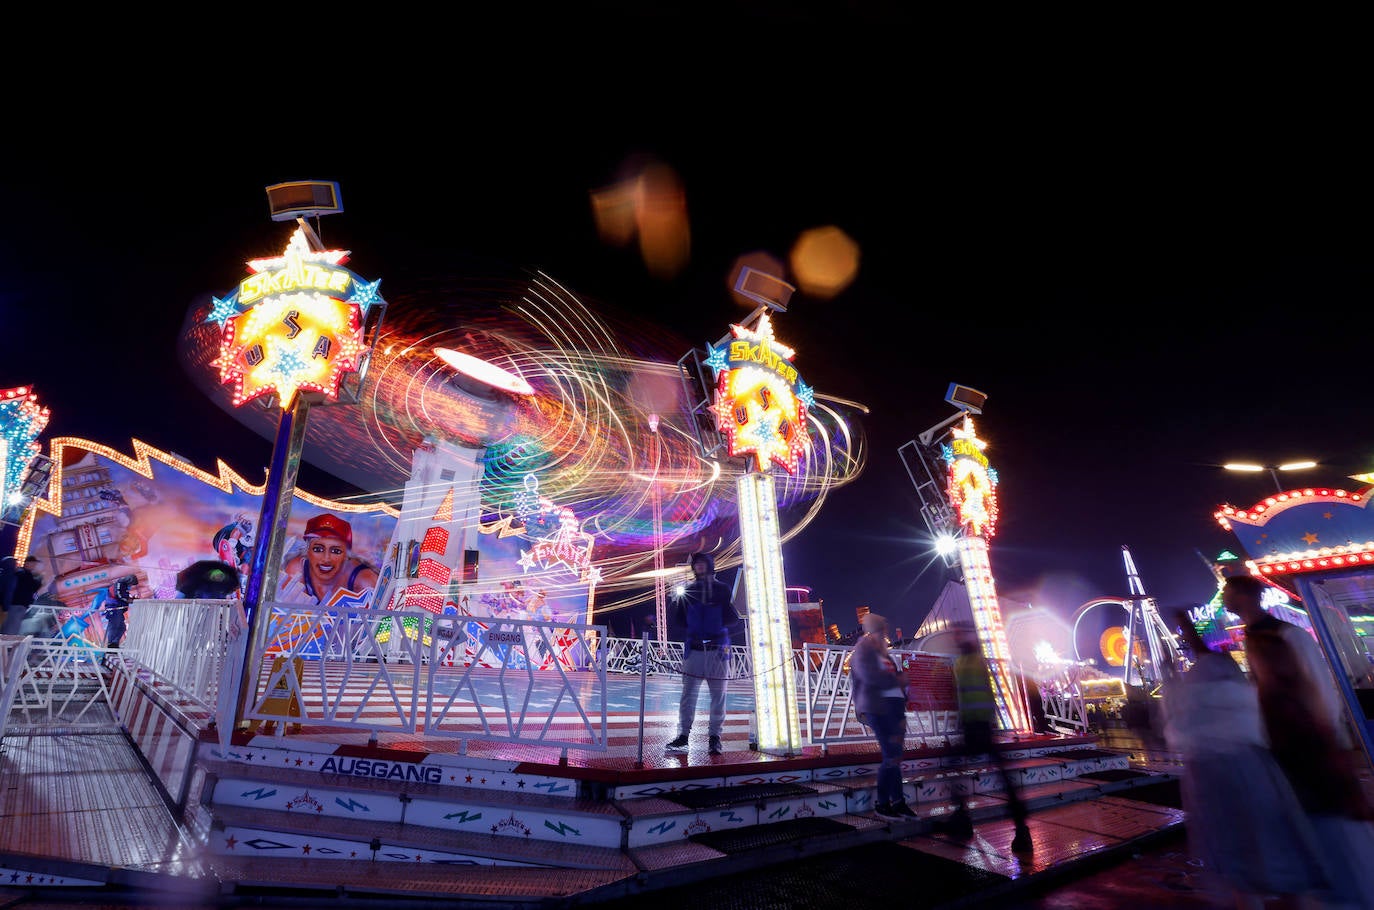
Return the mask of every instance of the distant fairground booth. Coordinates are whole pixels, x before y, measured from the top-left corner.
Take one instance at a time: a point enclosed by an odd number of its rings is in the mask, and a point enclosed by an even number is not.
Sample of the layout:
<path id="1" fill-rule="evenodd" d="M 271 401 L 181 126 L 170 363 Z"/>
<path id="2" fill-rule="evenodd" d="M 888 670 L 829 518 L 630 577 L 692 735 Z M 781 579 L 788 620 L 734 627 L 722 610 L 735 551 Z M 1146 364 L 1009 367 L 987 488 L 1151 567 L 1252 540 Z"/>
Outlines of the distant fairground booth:
<path id="1" fill-rule="evenodd" d="M 1243 569 L 1269 583 L 1271 589 L 1263 604 L 1271 613 L 1310 630 L 1320 644 L 1332 672 L 1329 680 L 1320 681 L 1338 688 L 1368 758 L 1374 759 L 1374 630 L 1374 514 L 1369 507 L 1371 488 L 1354 491 L 1330 488 L 1305 488 L 1279 492 L 1243 509 L 1225 504 L 1214 516 L 1224 529 L 1233 532 L 1244 555 Z M 1214 602 L 1200 617 L 1204 631 L 1238 637 L 1238 630 L 1214 628 L 1225 623 L 1227 616 Z"/>

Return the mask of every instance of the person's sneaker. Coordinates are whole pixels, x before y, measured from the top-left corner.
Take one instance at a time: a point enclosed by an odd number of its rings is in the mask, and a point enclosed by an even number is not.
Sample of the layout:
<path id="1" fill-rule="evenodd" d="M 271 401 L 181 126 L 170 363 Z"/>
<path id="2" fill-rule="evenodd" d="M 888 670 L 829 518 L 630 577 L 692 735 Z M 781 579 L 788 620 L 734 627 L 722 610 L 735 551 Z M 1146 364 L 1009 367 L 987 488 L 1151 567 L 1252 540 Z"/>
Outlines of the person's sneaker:
<path id="1" fill-rule="evenodd" d="M 1029 829 L 1024 826 L 1019 826 L 1011 843 L 1010 847 L 1013 852 L 1033 852 L 1033 841 Z"/>
<path id="2" fill-rule="evenodd" d="M 883 818 L 896 820 L 904 818 L 899 811 L 890 804 L 884 803 L 876 803 L 874 810 L 875 814 Z"/>
<path id="3" fill-rule="evenodd" d="M 708 750 L 711 755 L 719 755 L 724 752 L 721 740 L 719 736 L 713 735 L 709 737 L 709 743 Z"/>
<path id="4" fill-rule="evenodd" d="M 687 750 L 689 741 L 689 737 L 685 734 L 678 736 L 666 744 L 666 751 L 675 752 L 683 752 Z"/>
<path id="5" fill-rule="evenodd" d="M 919 818 L 918 814 L 914 812 L 908 804 L 904 802 L 898 802 L 891 805 L 891 809 L 899 816 L 908 819 Z"/>

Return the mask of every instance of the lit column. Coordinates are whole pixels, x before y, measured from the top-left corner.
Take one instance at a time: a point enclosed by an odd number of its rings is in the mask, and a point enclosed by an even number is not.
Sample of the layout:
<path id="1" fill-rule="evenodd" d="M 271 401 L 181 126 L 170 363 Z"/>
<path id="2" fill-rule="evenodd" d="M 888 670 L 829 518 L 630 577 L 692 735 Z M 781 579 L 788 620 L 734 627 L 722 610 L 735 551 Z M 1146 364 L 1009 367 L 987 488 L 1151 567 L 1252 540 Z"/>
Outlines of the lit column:
<path id="1" fill-rule="evenodd" d="M 758 748 L 793 753 L 800 749 L 801 739 L 791 641 L 774 484 L 770 474 L 749 471 L 739 477 L 737 483 L 740 525 L 756 715 Z"/>
<path id="2" fill-rule="evenodd" d="M 991 567 L 987 541 L 979 536 L 965 536 L 958 541 L 957 548 L 973 619 L 994 687 L 1001 727 L 1010 730 L 1029 730 L 1029 724 L 1010 674 L 1011 661 Z"/>
<path id="3" fill-rule="evenodd" d="M 995 531 L 998 512 L 996 491 L 997 479 L 983 451 L 987 443 L 978 437 L 971 417 L 965 414 L 962 427 L 952 430 L 945 454 L 949 467 L 947 492 L 965 534 L 958 541 L 957 549 L 970 603 L 973 621 L 987 662 L 997 701 L 1000 725 L 1008 731 L 1029 731 L 1028 713 L 1012 679 L 1011 662 L 989 559 L 988 540 Z"/>

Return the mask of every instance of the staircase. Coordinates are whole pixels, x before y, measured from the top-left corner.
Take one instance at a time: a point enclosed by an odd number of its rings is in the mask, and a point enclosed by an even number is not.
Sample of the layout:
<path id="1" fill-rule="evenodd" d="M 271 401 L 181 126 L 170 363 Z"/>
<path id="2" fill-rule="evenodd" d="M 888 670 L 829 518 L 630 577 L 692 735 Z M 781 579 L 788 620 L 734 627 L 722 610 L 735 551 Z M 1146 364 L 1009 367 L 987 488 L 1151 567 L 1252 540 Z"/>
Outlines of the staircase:
<path id="1" fill-rule="evenodd" d="M 965 791 L 975 824 L 1007 814 L 1000 775 L 990 761 L 964 762 L 949 749 L 909 752 L 903 767 L 906 796 L 919 818 L 892 822 L 872 814 L 877 750 L 861 749 L 799 759 L 712 764 L 666 769 L 609 772 L 470 757 L 257 737 L 227 753 L 199 760 L 187 821 L 205 845 L 207 873 L 224 895 L 332 893 L 357 898 L 482 899 L 539 904 L 625 895 L 773 861 L 925 832 L 952 810 L 954 793 Z M 1094 748 L 1090 740 L 1057 739 L 1009 745 L 1003 753 L 1028 809 L 1099 797 L 1170 776 L 1130 770 L 1127 755 Z"/>

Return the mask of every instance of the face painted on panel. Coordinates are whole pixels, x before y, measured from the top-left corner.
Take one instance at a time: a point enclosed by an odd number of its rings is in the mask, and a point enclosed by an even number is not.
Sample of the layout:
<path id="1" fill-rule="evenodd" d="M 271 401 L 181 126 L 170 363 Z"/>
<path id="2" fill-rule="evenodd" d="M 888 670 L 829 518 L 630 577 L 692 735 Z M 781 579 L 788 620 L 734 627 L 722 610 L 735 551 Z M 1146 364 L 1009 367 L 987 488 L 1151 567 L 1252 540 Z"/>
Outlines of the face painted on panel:
<path id="1" fill-rule="evenodd" d="M 321 537 L 308 540 L 307 558 L 313 578 L 324 583 L 332 583 L 340 574 L 349 557 L 348 549 L 342 539 Z"/>

